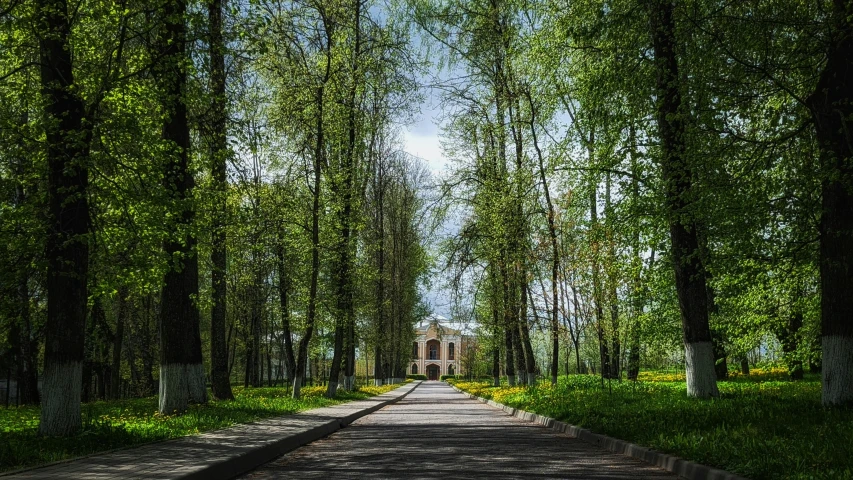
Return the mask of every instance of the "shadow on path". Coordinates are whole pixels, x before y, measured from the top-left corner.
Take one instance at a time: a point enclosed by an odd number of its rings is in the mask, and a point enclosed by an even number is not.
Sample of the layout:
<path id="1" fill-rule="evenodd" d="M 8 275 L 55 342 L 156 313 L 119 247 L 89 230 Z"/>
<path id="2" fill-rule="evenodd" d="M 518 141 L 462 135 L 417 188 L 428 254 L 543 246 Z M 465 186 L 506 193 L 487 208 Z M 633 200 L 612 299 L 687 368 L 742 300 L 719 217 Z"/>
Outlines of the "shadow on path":
<path id="1" fill-rule="evenodd" d="M 287 478 L 493 478 L 675 479 L 674 475 L 630 457 L 611 453 L 576 439 L 512 417 L 501 411 L 466 397 L 443 383 L 425 382 L 399 403 L 385 407 L 355 422 L 349 427 L 279 458 L 246 475 L 247 479 Z"/>

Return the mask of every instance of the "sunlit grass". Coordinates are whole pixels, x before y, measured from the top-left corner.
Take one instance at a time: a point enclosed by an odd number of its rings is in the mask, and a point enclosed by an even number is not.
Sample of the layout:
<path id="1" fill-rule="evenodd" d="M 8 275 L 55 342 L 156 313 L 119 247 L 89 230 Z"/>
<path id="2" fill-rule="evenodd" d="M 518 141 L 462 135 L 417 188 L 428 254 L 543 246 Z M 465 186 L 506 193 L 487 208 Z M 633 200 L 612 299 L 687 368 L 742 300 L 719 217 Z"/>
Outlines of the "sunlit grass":
<path id="1" fill-rule="evenodd" d="M 732 379 L 719 382 L 721 398 L 709 400 L 687 398 L 683 376 L 663 373 L 642 373 L 638 382 L 605 382 L 604 388 L 599 377 L 583 375 L 560 377 L 557 387 L 545 383 L 533 388 L 504 386 L 497 388 L 487 383 L 455 383 L 460 389 L 517 408 L 538 413 L 601 433 L 695 461 L 727 470 L 755 479 L 853 479 L 853 409 L 824 409 L 820 403 L 820 384 L 818 376 L 807 376 L 805 381 L 789 382 L 783 369 L 754 370 L 751 376 L 734 375 Z"/>
<path id="2" fill-rule="evenodd" d="M 302 389 L 302 398 L 294 401 L 286 388 L 234 388 L 235 401 L 212 401 L 204 405 L 192 405 L 184 415 L 163 415 L 157 412 L 157 397 L 88 403 L 82 406 L 83 431 L 73 438 L 44 438 L 37 435 L 40 411 L 38 407 L 0 408 L 0 471 L 16 469 L 103 451 L 189 435 L 268 417 L 291 414 L 310 409 L 328 406 L 354 400 L 364 399 L 398 388 L 399 384 L 378 387 L 365 385 L 354 392 L 339 390 L 335 399 L 324 398 L 325 387 L 307 387 Z"/>

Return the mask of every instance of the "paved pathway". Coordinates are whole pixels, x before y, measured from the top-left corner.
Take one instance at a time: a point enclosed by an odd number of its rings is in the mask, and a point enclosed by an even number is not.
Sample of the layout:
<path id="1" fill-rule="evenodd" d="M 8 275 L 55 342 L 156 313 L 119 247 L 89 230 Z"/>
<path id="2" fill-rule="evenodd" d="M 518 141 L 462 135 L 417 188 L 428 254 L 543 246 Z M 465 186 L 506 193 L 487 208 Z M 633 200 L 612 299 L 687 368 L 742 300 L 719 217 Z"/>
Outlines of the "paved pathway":
<path id="1" fill-rule="evenodd" d="M 425 382 L 399 402 L 385 407 L 356 421 L 343 430 L 284 455 L 246 475 L 244 479 L 299 478 L 495 478 L 676 479 L 674 475 L 630 457 L 611 453 L 589 444 L 538 425 L 520 420 L 492 407 L 466 397 L 443 383 Z"/>
<path id="2" fill-rule="evenodd" d="M 142 479 L 175 480 L 180 479 L 219 480 L 230 479 L 259 465 L 309 442 L 324 437 L 359 418 L 407 394 L 417 384 L 408 384 L 392 391 L 366 400 L 356 401 L 258 421 L 192 436 L 107 453 L 99 454 L 15 473 L 8 476 L 0 474 L 1 479 L 40 479 L 85 480 Z"/>

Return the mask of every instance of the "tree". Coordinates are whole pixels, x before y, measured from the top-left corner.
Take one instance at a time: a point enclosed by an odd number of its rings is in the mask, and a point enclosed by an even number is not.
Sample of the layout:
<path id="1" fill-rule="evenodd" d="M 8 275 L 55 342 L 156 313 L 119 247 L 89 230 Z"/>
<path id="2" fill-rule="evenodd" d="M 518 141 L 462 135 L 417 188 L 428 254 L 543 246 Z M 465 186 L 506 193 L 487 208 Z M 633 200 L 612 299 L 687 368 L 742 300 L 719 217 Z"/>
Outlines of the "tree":
<path id="1" fill-rule="evenodd" d="M 44 386 L 39 431 L 42 435 L 72 435 L 81 428 L 80 400 L 87 302 L 87 281 L 89 254 L 88 241 L 90 222 L 87 194 L 88 182 L 88 159 L 91 137 L 91 124 L 86 115 L 83 100 L 78 96 L 71 56 L 71 26 L 67 3 L 63 0 L 43 0 L 36 4 L 38 22 L 41 86 L 46 124 L 50 229 L 47 244 L 47 286 L 48 300 L 45 348 Z"/>
<path id="2" fill-rule="evenodd" d="M 662 178 L 665 184 L 665 195 L 670 215 L 669 225 L 675 281 L 682 321 L 688 395 L 701 398 L 719 396 L 716 380 L 708 315 L 706 275 L 699 250 L 698 224 L 690 209 L 693 177 L 685 151 L 686 134 L 681 92 L 679 88 L 679 70 L 674 33 L 673 5 L 668 1 L 648 3 L 655 68 L 657 76 L 657 122 L 661 145 L 660 165 Z"/>
<path id="3" fill-rule="evenodd" d="M 227 212 L 227 165 L 228 151 L 227 147 L 226 88 L 223 30 L 223 0 L 211 0 L 208 4 L 208 20 L 210 56 L 211 110 L 210 140 L 211 176 L 215 183 L 216 201 L 217 205 L 213 217 L 213 241 L 211 257 L 212 269 L 212 292 L 213 306 L 211 312 L 211 347 L 210 345 L 212 393 L 217 399 L 233 399 L 227 365 L 228 357 L 226 339 L 226 297 L 227 235 L 224 223 Z"/>
<path id="4" fill-rule="evenodd" d="M 826 61 L 814 90 L 807 102 L 813 117 L 819 148 L 822 203 L 820 221 L 821 328 L 823 361 L 822 380 L 822 400 L 825 405 L 853 404 L 853 305 L 849 292 L 853 284 L 853 202 L 853 143 L 850 136 L 850 125 L 853 118 L 853 60 L 849 53 L 853 47 L 853 1 L 835 0 L 829 18 L 831 36 L 827 46 Z"/>
<path id="5" fill-rule="evenodd" d="M 161 413 L 183 412 L 190 401 L 201 403 L 206 402 L 205 374 L 202 359 L 199 312 L 197 302 L 198 292 L 198 257 L 195 249 L 196 239 L 193 232 L 194 208 L 191 203 L 195 181 L 190 165 L 190 136 L 186 92 L 186 1 L 165 2 L 159 11 L 162 28 L 158 41 L 159 62 L 155 69 L 160 86 L 165 117 L 162 130 L 165 152 L 164 188 L 170 200 L 169 207 L 173 216 L 163 248 L 169 259 L 169 268 L 163 280 L 160 321 L 160 368 L 159 409 Z"/>

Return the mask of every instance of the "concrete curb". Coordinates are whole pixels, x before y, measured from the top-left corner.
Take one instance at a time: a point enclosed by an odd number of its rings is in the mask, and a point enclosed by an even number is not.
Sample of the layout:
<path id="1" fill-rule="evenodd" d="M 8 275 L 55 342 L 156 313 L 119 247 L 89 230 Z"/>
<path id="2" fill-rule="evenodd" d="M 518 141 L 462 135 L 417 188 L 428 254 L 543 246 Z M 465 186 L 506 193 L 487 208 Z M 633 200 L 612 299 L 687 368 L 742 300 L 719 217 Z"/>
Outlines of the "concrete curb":
<path id="1" fill-rule="evenodd" d="M 415 381 L 369 399 L 379 401 L 341 417 L 332 417 L 307 429 L 278 438 L 241 452 L 203 466 L 199 469 L 168 477 L 173 478 L 200 480 L 227 480 L 252 470 L 288 452 L 329 435 L 347 426 L 356 420 L 404 398 L 419 385 L 421 381 Z M 69 471 L 49 472 L 50 468 L 83 460 L 129 450 L 165 444 L 178 444 L 191 436 L 163 440 L 144 444 L 120 448 L 67 459 L 27 468 L 0 473 L 0 477 L 10 478 L 22 474 L 34 478 L 89 478 L 85 472 Z M 102 465 L 96 476 L 98 478 L 123 478 L 132 472 L 116 471 L 112 474 L 104 475 L 104 469 L 110 469 L 110 465 Z M 158 478 L 156 471 L 146 475 L 133 472 L 135 478 Z M 231 428 L 251 426 L 253 422 L 206 433 L 227 431 Z M 288 418 L 284 417 L 271 417 L 255 423 L 278 418 Z M 30 476 L 35 472 L 40 472 L 34 477 Z M 310 409 L 301 413 L 311 413 Z M 339 405 L 346 406 L 347 402 Z"/>
<path id="2" fill-rule="evenodd" d="M 453 385 L 449 385 L 455 390 L 471 398 L 499 409 L 517 418 L 544 426 L 553 430 L 564 433 L 612 452 L 632 457 L 656 466 L 689 480 L 749 480 L 744 477 L 653 450 L 642 446 L 596 433 L 589 430 L 534 413 L 507 406 L 494 401 L 473 395 L 458 388 Z"/>
<path id="3" fill-rule="evenodd" d="M 305 431 L 278 439 L 272 442 L 247 452 L 227 458 L 220 462 L 209 465 L 204 468 L 180 477 L 185 480 L 228 480 L 252 470 L 282 455 L 307 444 L 325 437 L 347 426 L 356 420 L 404 398 L 416 388 L 422 382 L 416 381 L 376 397 L 377 398 L 387 395 L 393 397 L 363 409 L 341 418 L 334 419 Z"/>

